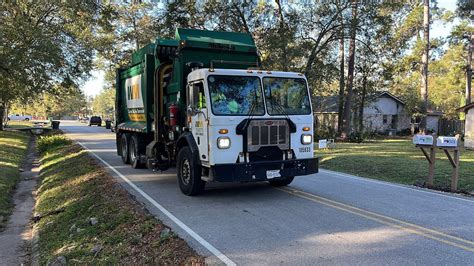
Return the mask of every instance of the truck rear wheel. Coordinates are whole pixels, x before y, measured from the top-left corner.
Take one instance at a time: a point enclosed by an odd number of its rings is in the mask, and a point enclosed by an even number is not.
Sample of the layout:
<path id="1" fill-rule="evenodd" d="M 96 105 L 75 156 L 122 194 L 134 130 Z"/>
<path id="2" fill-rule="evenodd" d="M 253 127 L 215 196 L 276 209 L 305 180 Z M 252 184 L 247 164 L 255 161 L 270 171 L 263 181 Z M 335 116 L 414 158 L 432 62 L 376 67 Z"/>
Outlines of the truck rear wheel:
<path id="1" fill-rule="evenodd" d="M 283 179 L 277 180 L 273 180 L 269 181 L 270 185 L 274 186 L 275 187 L 287 186 L 288 185 L 294 180 L 294 177 L 286 177 Z"/>
<path id="2" fill-rule="evenodd" d="M 123 133 L 121 137 L 120 143 L 121 155 L 122 160 L 124 164 L 129 164 L 130 162 L 129 145 L 129 141 L 130 137 L 128 133 Z"/>
<path id="3" fill-rule="evenodd" d="M 205 181 L 201 180 L 201 170 L 198 164 L 196 163 L 194 158 L 189 147 L 184 147 L 178 152 L 177 163 L 177 175 L 180 188 L 183 194 L 190 196 L 197 195 L 203 191 L 205 186 Z"/>
<path id="4" fill-rule="evenodd" d="M 131 138 L 129 142 L 129 158 L 131 166 L 136 169 L 145 167 L 144 166 L 140 160 L 140 155 L 143 151 L 143 146 L 142 148 L 141 142 L 136 134 L 134 134 Z"/>

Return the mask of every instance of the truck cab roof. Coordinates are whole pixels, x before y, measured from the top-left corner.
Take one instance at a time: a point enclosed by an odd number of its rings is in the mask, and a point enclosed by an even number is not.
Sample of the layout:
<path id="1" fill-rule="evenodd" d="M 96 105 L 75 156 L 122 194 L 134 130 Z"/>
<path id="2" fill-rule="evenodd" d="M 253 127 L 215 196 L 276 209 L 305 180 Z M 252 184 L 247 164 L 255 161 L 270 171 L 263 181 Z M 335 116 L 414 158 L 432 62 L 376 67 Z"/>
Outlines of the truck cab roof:
<path id="1" fill-rule="evenodd" d="M 273 77 L 296 78 L 302 78 L 306 79 L 304 75 L 300 73 L 292 72 L 275 71 L 261 70 L 253 70 L 231 69 L 223 69 L 201 68 L 203 69 L 198 69 L 191 72 L 188 76 L 188 81 L 202 80 L 207 78 L 207 76 L 212 75 L 221 75 L 244 76 L 250 76 L 269 77 Z"/>

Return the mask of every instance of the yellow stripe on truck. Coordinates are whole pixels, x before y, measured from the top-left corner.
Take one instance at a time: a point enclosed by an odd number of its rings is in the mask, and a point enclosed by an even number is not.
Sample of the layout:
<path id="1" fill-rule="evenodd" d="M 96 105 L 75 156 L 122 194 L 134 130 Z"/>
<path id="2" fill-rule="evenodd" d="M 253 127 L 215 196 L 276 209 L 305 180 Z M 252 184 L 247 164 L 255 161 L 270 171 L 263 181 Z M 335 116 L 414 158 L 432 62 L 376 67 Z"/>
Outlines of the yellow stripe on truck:
<path id="1" fill-rule="evenodd" d="M 145 121 L 145 114 L 130 114 L 129 112 L 129 117 L 131 121 Z"/>

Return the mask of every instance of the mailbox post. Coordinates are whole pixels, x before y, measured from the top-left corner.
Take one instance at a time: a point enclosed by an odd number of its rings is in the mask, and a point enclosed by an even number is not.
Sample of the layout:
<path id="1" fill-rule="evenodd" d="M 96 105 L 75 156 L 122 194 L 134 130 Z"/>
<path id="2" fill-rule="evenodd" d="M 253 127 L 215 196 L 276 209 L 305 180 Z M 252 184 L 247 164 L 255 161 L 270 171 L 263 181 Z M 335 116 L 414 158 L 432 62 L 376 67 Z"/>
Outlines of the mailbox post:
<path id="1" fill-rule="evenodd" d="M 434 143 L 434 139 L 437 135 L 422 135 L 418 134 L 413 137 L 413 143 L 416 144 L 416 147 L 420 148 L 429 163 L 429 167 L 427 179 L 426 184 L 427 187 L 433 187 L 434 181 L 434 176 L 436 156 L 436 144 Z M 429 149 L 429 155 L 428 153 L 425 149 Z"/>
<path id="2" fill-rule="evenodd" d="M 459 136 L 453 137 L 449 137 L 441 136 L 437 138 L 437 146 L 444 151 L 451 164 L 453 168 L 451 182 L 451 191 L 456 192 L 457 190 L 459 174 L 460 151 L 459 145 L 458 144 Z M 453 151 L 453 156 L 451 156 L 450 151 Z"/>

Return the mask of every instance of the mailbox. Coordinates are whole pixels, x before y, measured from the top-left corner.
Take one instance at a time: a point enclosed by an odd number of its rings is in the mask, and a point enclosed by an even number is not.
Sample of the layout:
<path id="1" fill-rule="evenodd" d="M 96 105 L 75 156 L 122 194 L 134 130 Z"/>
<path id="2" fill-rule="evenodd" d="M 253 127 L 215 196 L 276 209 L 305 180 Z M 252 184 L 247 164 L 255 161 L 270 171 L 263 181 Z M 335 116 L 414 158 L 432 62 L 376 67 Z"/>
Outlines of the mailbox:
<path id="1" fill-rule="evenodd" d="M 458 145 L 458 138 L 454 137 L 441 136 L 437 138 L 437 146 L 440 147 L 457 147 Z"/>
<path id="2" fill-rule="evenodd" d="M 413 144 L 422 145 L 433 145 L 434 142 L 433 137 L 434 136 L 428 135 L 424 135 L 418 134 L 413 137 Z"/>

